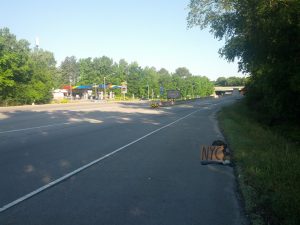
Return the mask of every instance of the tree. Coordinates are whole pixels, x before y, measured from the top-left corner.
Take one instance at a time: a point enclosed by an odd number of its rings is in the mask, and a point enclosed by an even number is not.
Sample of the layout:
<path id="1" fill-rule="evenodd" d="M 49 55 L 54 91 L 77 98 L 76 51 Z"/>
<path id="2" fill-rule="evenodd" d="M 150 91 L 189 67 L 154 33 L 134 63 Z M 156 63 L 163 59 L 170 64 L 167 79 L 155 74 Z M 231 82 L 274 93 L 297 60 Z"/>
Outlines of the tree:
<path id="1" fill-rule="evenodd" d="M 129 67 L 128 69 L 128 64 L 124 59 L 120 59 L 118 64 L 117 62 L 114 67 L 114 72 L 119 81 L 117 83 L 121 84 L 119 83 L 126 81 L 128 77 Z"/>
<path id="2" fill-rule="evenodd" d="M 202 97 L 210 96 L 214 91 L 214 86 L 213 84 L 207 77 L 203 76 L 196 76 L 196 78 L 194 82 L 195 86 L 195 94 L 196 94 Z"/>
<path id="3" fill-rule="evenodd" d="M 147 67 L 143 69 L 143 77 L 144 75 L 143 87 L 146 87 L 144 88 L 143 89 L 143 96 L 144 96 L 148 95 L 148 89 L 146 93 L 145 91 L 148 84 L 149 86 L 149 94 L 151 97 L 152 95 L 152 90 L 153 92 L 154 97 L 161 95 L 160 94 L 159 76 L 159 75 L 154 67 Z"/>
<path id="4" fill-rule="evenodd" d="M 56 62 L 53 53 L 46 51 L 42 49 L 34 49 L 30 56 L 32 62 L 32 66 L 33 72 L 32 78 L 28 86 L 28 90 L 32 91 L 28 97 L 30 97 L 32 102 L 41 103 L 48 103 L 52 99 L 52 95 L 51 91 L 54 85 L 54 79 L 57 73 Z"/>
<path id="5" fill-rule="evenodd" d="M 130 95 L 134 94 L 137 97 L 139 97 L 143 95 L 144 93 L 143 89 L 142 74 L 142 69 L 138 64 L 137 62 L 132 62 L 128 67 L 128 80 L 127 78 L 128 94 Z"/>
<path id="6" fill-rule="evenodd" d="M 227 79 L 224 77 L 221 77 L 217 78 L 217 79 L 215 83 L 216 86 L 227 86 Z"/>
<path id="7" fill-rule="evenodd" d="M 72 57 L 66 57 L 64 61 L 62 62 L 60 66 L 61 80 L 62 84 L 69 84 L 71 83 L 72 85 L 77 83 L 79 81 L 80 69 L 79 65 L 75 56 L 70 56 Z"/>
<path id="8" fill-rule="evenodd" d="M 241 86 L 242 80 L 237 77 L 228 77 L 227 80 L 227 85 L 230 86 Z"/>
<path id="9" fill-rule="evenodd" d="M 95 75 L 95 80 L 93 81 L 97 84 L 102 84 L 104 81 L 104 77 L 107 77 L 113 74 L 113 60 L 109 58 L 106 56 L 101 56 L 103 57 L 93 59 L 93 67 Z"/>
<path id="10" fill-rule="evenodd" d="M 57 74 L 56 63 L 52 53 L 41 49 L 36 49 L 30 50 L 29 43 L 25 40 L 17 40 L 15 36 L 9 32 L 8 28 L 0 29 L 0 103 L 9 104 L 30 104 L 34 102 L 37 103 L 47 103 L 52 99 L 52 95 L 51 91 L 54 85 L 54 78 Z"/>
<path id="11" fill-rule="evenodd" d="M 161 68 L 158 72 L 159 75 L 162 76 L 170 76 L 170 74 L 168 70 L 164 68 Z"/>
<path id="12" fill-rule="evenodd" d="M 231 76 L 233 77 L 224 78 L 226 77 L 221 77 L 217 78 L 216 82 L 215 80 L 215 85 L 218 86 L 245 86 L 246 84 L 247 78 L 243 77 L 239 77 Z"/>
<path id="13" fill-rule="evenodd" d="M 239 69 L 244 72 L 249 73 L 251 77 L 247 86 L 247 99 L 249 104 L 266 116 L 266 120 L 271 123 L 290 120 L 299 121 L 297 116 L 300 112 L 300 79 L 299 75 L 300 67 L 300 36 L 299 21 L 300 1 L 293 0 L 289 1 L 285 0 L 260 1 L 240 0 L 191 0 L 189 6 L 189 13 L 187 19 L 189 27 L 198 26 L 203 29 L 209 27 L 214 36 L 219 39 L 225 38 L 225 44 L 223 48 L 219 50 L 220 54 L 228 60 L 232 61 L 236 59 L 239 61 Z"/>
<path id="14" fill-rule="evenodd" d="M 37 104 L 44 103 L 48 103 L 52 99 L 52 95 L 51 90 L 52 92 L 54 78 L 57 73 L 56 62 L 54 58 L 53 53 L 39 49 L 35 48 L 29 55 L 30 64 L 32 75 L 30 81 L 25 83 L 19 83 L 16 89 L 14 99 L 19 103 L 24 104 L 39 103 Z"/>
<path id="15" fill-rule="evenodd" d="M 182 78 L 186 78 L 192 76 L 192 75 L 186 67 L 180 67 L 175 70 L 175 74 L 172 74 L 178 76 Z"/>
<path id="16" fill-rule="evenodd" d="M 16 88 L 21 84 L 25 84 L 29 82 L 31 78 L 32 74 L 32 70 L 30 67 L 29 54 L 30 50 L 29 47 L 29 43 L 25 40 L 17 40 L 15 35 L 11 34 L 8 28 L 0 29 L 0 102 L 6 102 L 15 98 Z"/>
<path id="17" fill-rule="evenodd" d="M 158 71 L 159 79 L 160 93 L 161 97 L 166 98 L 167 96 L 167 90 L 170 90 L 175 89 L 175 88 L 172 82 L 172 78 L 169 72 L 164 68 L 163 68 Z"/>
<path id="18" fill-rule="evenodd" d="M 95 83 L 95 73 L 93 70 L 93 63 L 92 58 L 88 57 L 90 58 L 79 59 L 79 84 L 84 85 L 88 84 L 92 84 Z"/>

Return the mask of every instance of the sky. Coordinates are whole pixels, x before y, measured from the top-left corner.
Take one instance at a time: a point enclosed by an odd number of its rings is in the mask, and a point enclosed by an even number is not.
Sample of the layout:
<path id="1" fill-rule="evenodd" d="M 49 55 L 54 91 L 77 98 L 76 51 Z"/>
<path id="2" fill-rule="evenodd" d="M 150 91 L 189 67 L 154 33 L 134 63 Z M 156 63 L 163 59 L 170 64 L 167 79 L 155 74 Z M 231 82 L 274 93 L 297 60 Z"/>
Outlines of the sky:
<path id="1" fill-rule="evenodd" d="M 238 70 L 237 62 L 230 63 L 219 56 L 218 50 L 224 45 L 224 41 L 219 41 L 207 30 L 201 30 L 197 27 L 188 30 L 186 18 L 188 14 L 188 7 L 189 0 L 83 0 L 50 0 L 46 1 L 30 0 L 0 0 L 0 28 L 7 27 L 19 39 L 27 39 L 33 48 L 37 36 L 41 48 L 53 53 L 58 64 L 68 56 L 74 56 L 78 59 L 82 58 L 107 56 L 117 62 L 121 59 L 125 59 L 129 63 L 136 61 L 142 67 L 154 67 L 158 70 L 164 68 L 173 73 L 179 67 L 186 67 L 194 75 L 208 76 L 212 81 L 221 76 L 227 77 L 232 76 L 243 76 Z"/>

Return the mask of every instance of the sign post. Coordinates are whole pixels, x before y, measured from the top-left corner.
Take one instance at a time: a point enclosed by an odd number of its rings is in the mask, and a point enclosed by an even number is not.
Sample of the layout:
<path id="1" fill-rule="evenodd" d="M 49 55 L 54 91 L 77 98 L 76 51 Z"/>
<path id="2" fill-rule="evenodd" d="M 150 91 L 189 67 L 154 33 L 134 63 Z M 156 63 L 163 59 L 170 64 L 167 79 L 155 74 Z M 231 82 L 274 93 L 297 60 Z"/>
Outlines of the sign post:
<path id="1" fill-rule="evenodd" d="M 126 81 L 121 83 L 122 84 L 121 87 L 121 92 L 123 95 L 123 100 L 125 100 L 125 96 L 127 92 L 127 82 Z"/>

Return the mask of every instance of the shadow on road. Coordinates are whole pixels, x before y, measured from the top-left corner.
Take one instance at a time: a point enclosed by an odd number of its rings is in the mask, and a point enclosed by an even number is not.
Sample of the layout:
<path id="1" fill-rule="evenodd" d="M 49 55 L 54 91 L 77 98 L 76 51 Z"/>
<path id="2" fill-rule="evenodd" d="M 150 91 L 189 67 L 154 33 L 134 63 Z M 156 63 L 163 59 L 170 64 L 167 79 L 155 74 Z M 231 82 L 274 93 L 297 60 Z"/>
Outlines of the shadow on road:
<path id="1" fill-rule="evenodd" d="M 31 106 L 20 108 L 16 107 L 0 109 L 0 178 L 3 185 L 0 186 L 0 193 L 8 193 L 5 195 L 0 195 L 0 207 L 11 201 L 76 169 L 133 141 L 145 135 L 190 113 L 196 108 L 209 106 L 208 102 L 203 100 L 187 104 L 183 104 L 171 107 L 167 107 L 155 109 L 150 108 L 148 102 L 133 103 L 129 102 L 99 104 L 95 103 L 87 104 L 54 105 L 42 106 Z"/>

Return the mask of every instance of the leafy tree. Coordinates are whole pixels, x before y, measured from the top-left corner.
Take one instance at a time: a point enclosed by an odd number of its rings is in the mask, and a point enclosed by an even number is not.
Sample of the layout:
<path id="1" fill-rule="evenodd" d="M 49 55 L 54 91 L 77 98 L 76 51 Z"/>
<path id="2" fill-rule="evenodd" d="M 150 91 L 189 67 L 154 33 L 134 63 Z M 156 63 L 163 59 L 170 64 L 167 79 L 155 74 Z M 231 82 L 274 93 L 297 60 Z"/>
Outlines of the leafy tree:
<path id="1" fill-rule="evenodd" d="M 150 97 L 152 94 L 152 90 L 153 92 L 154 97 L 159 96 L 160 94 L 159 76 L 159 75 L 154 67 L 147 67 L 143 69 L 143 73 L 146 79 L 148 84 L 149 84 L 149 91 Z M 144 84 L 144 88 L 146 86 L 145 82 Z M 144 89 L 145 91 L 145 88 Z"/>
<path id="2" fill-rule="evenodd" d="M 186 78 L 192 76 L 192 75 L 186 67 L 180 67 L 175 70 L 175 74 L 172 74 L 178 76 L 182 78 Z"/>
<path id="3" fill-rule="evenodd" d="M 164 68 L 161 68 L 158 72 L 159 75 L 162 76 L 170 76 L 170 74 L 168 70 Z"/>
<path id="4" fill-rule="evenodd" d="M 116 73 L 119 78 L 121 82 L 126 81 L 127 81 L 128 77 L 129 69 L 128 65 L 129 66 L 125 59 L 121 59 L 118 64 L 117 66 Z"/>
<path id="5" fill-rule="evenodd" d="M 228 83 L 226 78 L 224 77 L 221 77 L 217 78 L 217 79 L 215 83 L 216 86 L 227 86 Z"/>
<path id="6" fill-rule="evenodd" d="M 107 57 L 107 56 L 103 56 L 99 58 L 94 58 L 93 61 L 94 80 L 94 83 L 99 84 L 103 84 L 104 80 L 104 77 L 108 78 L 108 77 L 113 75 L 113 60 Z M 107 80 L 108 82 L 108 79 Z"/>
<path id="7" fill-rule="evenodd" d="M 61 80 L 62 84 L 69 84 L 71 83 L 73 85 L 77 83 L 79 81 L 80 69 L 79 65 L 75 56 L 70 56 L 72 57 L 66 57 L 64 61 L 61 63 L 60 68 Z"/>
<path id="8" fill-rule="evenodd" d="M 122 59 L 118 62 L 120 63 L 114 63 L 112 67 L 112 74 L 109 79 L 109 82 L 116 85 L 121 85 L 123 81 L 124 82 L 127 82 L 128 78 L 129 70 L 129 66 L 125 59 Z M 119 95 L 120 97 L 121 93 L 121 90 L 119 89 L 114 89 L 114 93 L 118 96 Z"/>
<path id="9" fill-rule="evenodd" d="M 53 87 L 53 82 L 54 78 L 57 74 L 56 63 L 53 54 L 50 52 L 35 48 L 31 51 L 29 47 L 29 43 L 25 40 L 17 40 L 15 36 L 9 32 L 9 29 L 5 28 L 0 30 L 0 102 L 6 104 L 19 104 L 44 103 L 48 102 L 52 99 L 52 95 L 51 91 Z"/>
<path id="10" fill-rule="evenodd" d="M 134 62 L 130 64 L 128 68 L 128 80 L 127 78 L 128 94 L 130 95 L 134 94 L 137 97 L 141 96 L 144 94 L 143 87 L 141 84 L 143 83 L 142 80 L 142 69 L 138 64 L 137 62 Z"/>
<path id="11" fill-rule="evenodd" d="M 30 66 L 32 70 L 32 75 L 30 81 L 26 83 L 20 83 L 16 88 L 15 95 L 14 97 L 17 102 L 22 104 L 41 103 L 48 103 L 52 98 L 52 94 L 51 92 L 53 87 L 53 83 L 57 70 L 55 66 L 56 62 L 54 58 L 53 53 L 39 49 L 34 49 L 29 56 L 30 62 Z"/>
<path id="12" fill-rule="evenodd" d="M 196 89 L 196 94 L 202 97 L 209 96 L 214 93 L 214 86 L 213 84 L 207 77 L 203 76 L 197 76 L 195 82 L 194 81 Z"/>
<path id="13" fill-rule="evenodd" d="M 215 37 L 219 39 L 225 38 L 225 46 L 219 51 L 221 55 L 231 62 L 235 59 L 239 60 L 239 69 L 244 72 L 249 73 L 251 77 L 247 86 L 247 98 L 250 105 L 261 111 L 263 115 L 266 115 L 266 119 L 271 123 L 289 120 L 299 121 L 298 116 L 300 112 L 300 79 L 299 75 L 300 67 L 300 34 L 299 23 L 300 1 L 294 0 L 289 1 L 285 0 L 260 1 L 242 0 L 223 0 L 219 1 L 211 0 L 191 0 L 189 4 L 189 13 L 187 19 L 189 27 L 198 26 L 202 29 L 208 27 Z"/>
<path id="14" fill-rule="evenodd" d="M 77 84 L 82 84 L 82 85 L 95 83 L 96 79 L 95 77 L 95 73 L 93 69 L 93 63 L 92 58 L 88 57 L 90 58 L 80 59 L 79 60 L 79 83 Z"/>
<path id="15" fill-rule="evenodd" d="M 32 63 L 33 75 L 31 81 L 30 81 L 28 89 L 32 90 L 36 93 L 30 95 L 30 96 L 33 101 L 33 102 L 40 103 L 45 103 L 49 102 L 52 98 L 52 94 L 51 91 L 54 85 L 53 81 L 57 73 L 56 64 L 56 62 L 53 53 L 39 49 L 34 49 L 34 50 L 30 55 L 30 56 Z"/>
<path id="16" fill-rule="evenodd" d="M 228 77 L 227 80 L 227 85 L 230 86 L 240 86 L 245 85 L 245 80 L 244 78 L 234 77 Z"/>
<path id="17" fill-rule="evenodd" d="M 29 43 L 25 40 L 17 40 L 15 35 L 11 34 L 8 28 L 0 29 L 0 102 L 6 102 L 15 99 L 16 89 L 20 84 L 29 82 L 31 78 L 32 74 L 32 69 L 30 68 L 29 55 L 30 50 L 29 47 Z"/>
<path id="18" fill-rule="evenodd" d="M 215 85 L 218 86 L 242 86 L 246 85 L 246 83 L 247 79 L 244 77 L 239 77 L 231 76 L 233 77 L 224 78 L 226 77 L 221 77 L 217 78 L 216 82 L 215 80 Z"/>
<path id="19" fill-rule="evenodd" d="M 160 96 L 162 93 L 162 96 L 160 97 L 166 98 L 167 96 L 167 90 L 170 90 L 175 89 L 175 88 L 172 82 L 172 78 L 169 72 L 164 68 L 163 68 L 158 71 L 159 80 L 158 81 L 160 88 Z"/>

